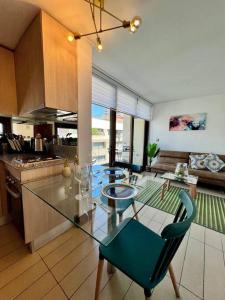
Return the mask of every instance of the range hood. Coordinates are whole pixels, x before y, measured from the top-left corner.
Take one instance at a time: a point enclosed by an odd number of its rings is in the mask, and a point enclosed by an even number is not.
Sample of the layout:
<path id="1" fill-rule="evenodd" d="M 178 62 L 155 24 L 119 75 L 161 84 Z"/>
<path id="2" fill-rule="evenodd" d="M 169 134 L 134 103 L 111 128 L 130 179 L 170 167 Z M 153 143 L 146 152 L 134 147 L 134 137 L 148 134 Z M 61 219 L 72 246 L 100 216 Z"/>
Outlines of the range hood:
<path id="1" fill-rule="evenodd" d="M 32 112 L 23 117 L 14 117 L 12 121 L 17 122 L 27 123 L 31 121 L 34 123 L 42 121 L 42 122 L 49 121 L 57 122 L 70 123 L 77 123 L 77 113 L 59 110 L 51 108 L 44 107 L 44 108 L 39 109 Z"/>

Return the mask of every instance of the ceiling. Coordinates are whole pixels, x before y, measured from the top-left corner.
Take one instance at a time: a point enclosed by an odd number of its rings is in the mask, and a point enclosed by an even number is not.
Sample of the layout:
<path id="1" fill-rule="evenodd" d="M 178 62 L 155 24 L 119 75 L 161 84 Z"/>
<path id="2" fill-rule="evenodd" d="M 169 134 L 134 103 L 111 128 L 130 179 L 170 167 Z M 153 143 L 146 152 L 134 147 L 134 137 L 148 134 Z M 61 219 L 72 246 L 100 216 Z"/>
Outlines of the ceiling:
<path id="1" fill-rule="evenodd" d="M 103 53 L 97 53 L 94 47 L 93 54 L 94 65 L 106 72 L 148 99 L 153 103 L 176 100 L 209 95 L 225 93 L 225 86 L 224 82 L 225 74 L 225 23 L 224 19 L 225 5 L 224 0 L 126 0 L 106 0 L 106 8 L 123 19 L 129 19 L 136 15 L 141 15 L 143 23 L 139 31 L 135 35 L 131 35 L 123 29 L 106 33 L 102 37 L 104 49 Z M 45 10 L 74 32 L 84 33 L 93 29 L 89 7 L 83 0 L 53 0 L 49 1 L 43 0 L 0 0 L 0 43 L 10 48 L 14 48 L 22 34 L 40 7 Z M 114 21 L 108 17 L 104 17 L 105 26 L 115 25 Z"/>

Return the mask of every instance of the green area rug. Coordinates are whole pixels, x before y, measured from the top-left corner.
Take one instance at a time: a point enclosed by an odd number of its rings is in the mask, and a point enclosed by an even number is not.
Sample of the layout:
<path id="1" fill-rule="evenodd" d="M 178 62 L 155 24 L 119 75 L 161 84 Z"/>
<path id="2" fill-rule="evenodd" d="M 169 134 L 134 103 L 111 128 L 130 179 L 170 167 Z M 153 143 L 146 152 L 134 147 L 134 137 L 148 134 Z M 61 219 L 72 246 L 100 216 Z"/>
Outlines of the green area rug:
<path id="1" fill-rule="evenodd" d="M 198 192 L 197 197 L 194 201 L 196 205 L 197 209 L 197 215 L 194 222 L 198 224 L 222 233 L 225 234 L 225 198 L 220 197 Z M 170 187 L 169 191 L 165 192 L 164 198 L 165 199 L 161 200 L 161 189 L 159 189 L 159 183 L 152 181 L 148 188 L 141 192 L 137 198 L 137 201 L 144 202 L 148 199 L 150 194 L 153 195 L 147 204 L 150 206 L 172 214 L 176 213 L 179 203 L 179 194 L 180 188 L 173 186 Z"/>

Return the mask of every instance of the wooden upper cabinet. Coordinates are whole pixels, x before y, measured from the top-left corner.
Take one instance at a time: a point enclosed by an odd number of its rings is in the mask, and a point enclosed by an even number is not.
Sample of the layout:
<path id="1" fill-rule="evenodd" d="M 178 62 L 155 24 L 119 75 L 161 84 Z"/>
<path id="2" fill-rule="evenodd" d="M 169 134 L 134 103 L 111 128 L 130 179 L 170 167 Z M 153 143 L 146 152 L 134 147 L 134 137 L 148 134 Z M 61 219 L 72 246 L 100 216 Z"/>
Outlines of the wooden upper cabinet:
<path id="1" fill-rule="evenodd" d="M 0 47 L 0 115 L 7 115 L 11 116 L 13 115 L 17 115 L 17 107 L 16 86 L 15 75 L 14 60 L 14 56 L 12 51 L 7 50 L 4 48 Z"/>
<path id="2" fill-rule="evenodd" d="M 77 99 L 78 95 L 77 86 L 77 51 L 76 42 L 71 43 L 67 41 L 68 30 L 55 20 L 44 12 L 41 12 L 34 20 L 22 37 L 15 51 L 16 80 L 17 86 L 18 107 L 20 115 L 24 115 L 33 111 L 44 107 L 57 109 L 66 111 L 77 112 Z"/>

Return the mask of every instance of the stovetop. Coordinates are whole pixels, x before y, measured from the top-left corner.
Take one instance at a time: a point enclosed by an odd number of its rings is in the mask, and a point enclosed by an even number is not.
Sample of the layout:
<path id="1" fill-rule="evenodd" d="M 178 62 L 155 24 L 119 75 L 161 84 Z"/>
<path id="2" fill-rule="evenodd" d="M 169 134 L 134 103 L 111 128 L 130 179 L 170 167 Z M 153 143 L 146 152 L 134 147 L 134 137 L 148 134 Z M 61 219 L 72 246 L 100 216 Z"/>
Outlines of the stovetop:
<path id="1" fill-rule="evenodd" d="M 58 159 L 62 159 L 60 158 L 62 157 L 49 155 L 44 156 L 32 155 L 28 155 L 30 156 L 26 156 L 22 158 L 15 159 L 15 162 L 19 164 L 19 163 L 24 164 L 26 164 L 38 162 L 50 161 Z"/>
<path id="2" fill-rule="evenodd" d="M 20 169 L 24 168 L 26 169 L 40 167 L 45 166 L 48 164 L 54 163 L 55 161 L 63 159 L 61 157 L 52 155 L 34 155 L 30 154 L 28 155 L 23 155 L 19 157 L 14 158 L 12 162 L 11 162 L 13 166 Z"/>

